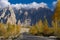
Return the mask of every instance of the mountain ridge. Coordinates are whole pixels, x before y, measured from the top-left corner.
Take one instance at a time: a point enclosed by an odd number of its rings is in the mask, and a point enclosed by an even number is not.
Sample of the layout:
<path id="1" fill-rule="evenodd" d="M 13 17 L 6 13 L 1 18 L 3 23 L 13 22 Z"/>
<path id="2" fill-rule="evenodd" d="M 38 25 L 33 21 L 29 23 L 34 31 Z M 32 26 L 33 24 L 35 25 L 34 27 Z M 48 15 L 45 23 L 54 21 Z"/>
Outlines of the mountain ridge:
<path id="1" fill-rule="evenodd" d="M 28 20 L 28 22 L 27 23 L 29 23 L 30 25 L 36 24 L 41 19 L 44 21 L 44 16 L 46 16 L 47 21 L 48 21 L 49 25 L 51 25 L 51 21 L 52 19 L 51 18 L 53 14 L 53 11 L 50 10 L 49 8 L 46 8 L 44 7 L 44 8 L 40 7 L 38 9 L 32 8 L 31 9 L 24 9 L 24 8 L 19 9 L 18 10 L 12 7 L 8 7 L 6 9 L 2 9 L 2 11 L 0 11 L 0 23 L 2 21 L 2 23 L 9 23 L 10 22 L 11 24 L 18 24 L 19 21 L 20 21 L 20 24 L 24 24 L 25 23 L 25 20 Z M 4 17 L 2 17 L 2 14 L 4 15 Z M 9 18 L 6 17 L 9 16 Z M 4 12 L 6 13 L 4 14 Z M 3 11 L 4 10 L 4 11 Z M 6 11 L 6 12 L 5 11 Z M 6 16 L 5 16 L 6 15 Z M 30 22 L 30 23 L 29 22 Z"/>

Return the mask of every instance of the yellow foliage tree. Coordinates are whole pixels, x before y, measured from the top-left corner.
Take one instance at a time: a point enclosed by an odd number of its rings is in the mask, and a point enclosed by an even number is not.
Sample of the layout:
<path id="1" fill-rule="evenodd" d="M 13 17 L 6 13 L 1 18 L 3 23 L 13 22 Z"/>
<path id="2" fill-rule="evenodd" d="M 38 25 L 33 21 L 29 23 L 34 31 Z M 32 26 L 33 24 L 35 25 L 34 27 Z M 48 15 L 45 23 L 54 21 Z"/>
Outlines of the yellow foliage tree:
<path id="1" fill-rule="evenodd" d="M 35 33 L 36 35 L 38 31 L 37 30 L 35 27 L 36 26 L 32 26 L 29 31 L 30 33 L 34 35 Z"/>
<path id="2" fill-rule="evenodd" d="M 53 31 L 54 33 L 53 28 L 49 27 L 48 24 L 47 19 L 45 17 L 44 25 L 44 29 L 43 33 L 46 35 L 52 35 Z"/>
<path id="3" fill-rule="evenodd" d="M 43 32 L 43 28 L 44 26 L 42 22 L 42 20 L 40 20 L 36 25 L 36 27 L 39 33 L 42 33 Z"/>
<path id="4" fill-rule="evenodd" d="M 1 23 L 0 24 L 0 36 L 4 36 L 2 35 L 5 34 L 7 30 L 6 30 L 5 26 Z"/>
<path id="5" fill-rule="evenodd" d="M 50 33 L 49 32 L 49 29 L 47 19 L 45 17 L 44 25 L 44 29 L 43 33 L 46 34 Z"/>
<path id="6" fill-rule="evenodd" d="M 0 22 L 0 32 L 1 36 L 6 37 L 4 38 L 13 37 L 17 37 L 20 33 L 20 28 L 21 26 L 8 24 L 1 24 Z"/>
<path id="7" fill-rule="evenodd" d="M 41 32 L 42 34 L 43 30 L 43 24 L 41 19 L 38 23 L 35 24 L 37 25 L 33 25 L 30 29 L 30 33 L 40 35 Z"/>

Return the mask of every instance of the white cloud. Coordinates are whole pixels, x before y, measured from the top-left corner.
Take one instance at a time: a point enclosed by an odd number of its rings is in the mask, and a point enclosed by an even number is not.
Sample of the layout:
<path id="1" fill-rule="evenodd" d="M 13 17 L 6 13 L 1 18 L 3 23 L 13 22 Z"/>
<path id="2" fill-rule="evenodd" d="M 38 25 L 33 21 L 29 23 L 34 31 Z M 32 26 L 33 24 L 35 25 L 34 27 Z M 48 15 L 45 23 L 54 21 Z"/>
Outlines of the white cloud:
<path id="1" fill-rule="evenodd" d="M 0 7 L 3 8 L 8 6 L 9 5 L 11 4 L 7 1 L 9 0 L 0 0 Z"/>
<path id="2" fill-rule="evenodd" d="M 57 1 L 53 1 L 52 3 L 52 7 L 53 6 L 51 10 L 52 10 L 53 12 L 56 7 Z"/>
<path id="3" fill-rule="evenodd" d="M 43 7 L 48 8 L 47 4 L 43 2 L 39 3 L 33 2 L 34 3 L 26 4 L 20 4 L 22 3 L 18 4 L 12 4 L 12 7 L 16 7 L 17 9 L 24 8 L 34 8 L 38 9 L 40 7 L 45 8 Z"/>
<path id="4" fill-rule="evenodd" d="M 53 7 L 56 7 L 57 1 L 54 1 L 53 3 Z"/>
<path id="5" fill-rule="evenodd" d="M 9 6 L 7 5 L 12 5 L 10 6 L 14 7 L 18 9 L 23 8 L 34 8 L 38 9 L 40 7 L 44 8 L 44 7 L 48 8 L 47 4 L 43 2 L 39 3 L 34 2 L 29 4 L 20 4 L 22 3 L 18 4 L 9 4 L 11 3 L 7 1 L 9 0 L 0 0 L 0 9 L 2 7 L 3 8 Z"/>

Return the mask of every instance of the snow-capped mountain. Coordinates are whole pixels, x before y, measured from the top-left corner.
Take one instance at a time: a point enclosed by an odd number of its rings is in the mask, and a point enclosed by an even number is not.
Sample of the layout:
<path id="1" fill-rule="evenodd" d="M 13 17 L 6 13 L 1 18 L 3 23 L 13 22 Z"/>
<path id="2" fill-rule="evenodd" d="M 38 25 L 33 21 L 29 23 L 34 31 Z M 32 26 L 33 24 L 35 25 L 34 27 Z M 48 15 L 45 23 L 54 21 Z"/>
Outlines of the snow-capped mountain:
<path id="1" fill-rule="evenodd" d="M 29 23 L 31 25 L 35 24 L 41 19 L 43 21 L 44 21 L 44 17 L 45 15 L 48 22 L 50 26 L 51 24 L 51 20 L 53 19 L 51 19 L 53 14 L 53 10 L 52 12 L 48 7 L 45 6 L 45 7 L 42 6 L 37 9 L 38 8 L 28 8 L 30 9 L 22 8 L 18 9 L 8 6 L 10 7 L 3 8 L 5 9 L 0 10 L 0 22 L 5 23 L 17 24 L 25 24 Z M 20 22 L 21 23 L 19 23 L 19 22 Z"/>

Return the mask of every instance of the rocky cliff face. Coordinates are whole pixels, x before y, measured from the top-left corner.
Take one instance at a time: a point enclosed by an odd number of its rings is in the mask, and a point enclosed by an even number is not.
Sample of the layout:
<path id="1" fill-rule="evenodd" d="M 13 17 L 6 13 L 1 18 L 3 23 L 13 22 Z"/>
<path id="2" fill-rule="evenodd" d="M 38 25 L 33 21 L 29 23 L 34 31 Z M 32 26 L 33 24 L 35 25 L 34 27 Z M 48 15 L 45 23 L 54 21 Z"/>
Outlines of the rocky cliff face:
<path id="1" fill-rule="evenodd" d="M 13 7 L 9 7 L 5 8 L 1 11 L 3 11 L 0 17 L 0 22 L 5 23 L 16 24 L 16 17 L 13 9 L 11 8 Z"/>
<path id="2" fill-rule="evenodd" d="M 13 7 L 9 7 L 10 12 L 11 13 L 9 18 L 8 16 L 7 23 L 16 24 L 16 17 L 13 9 L 11 8 Z"/>

